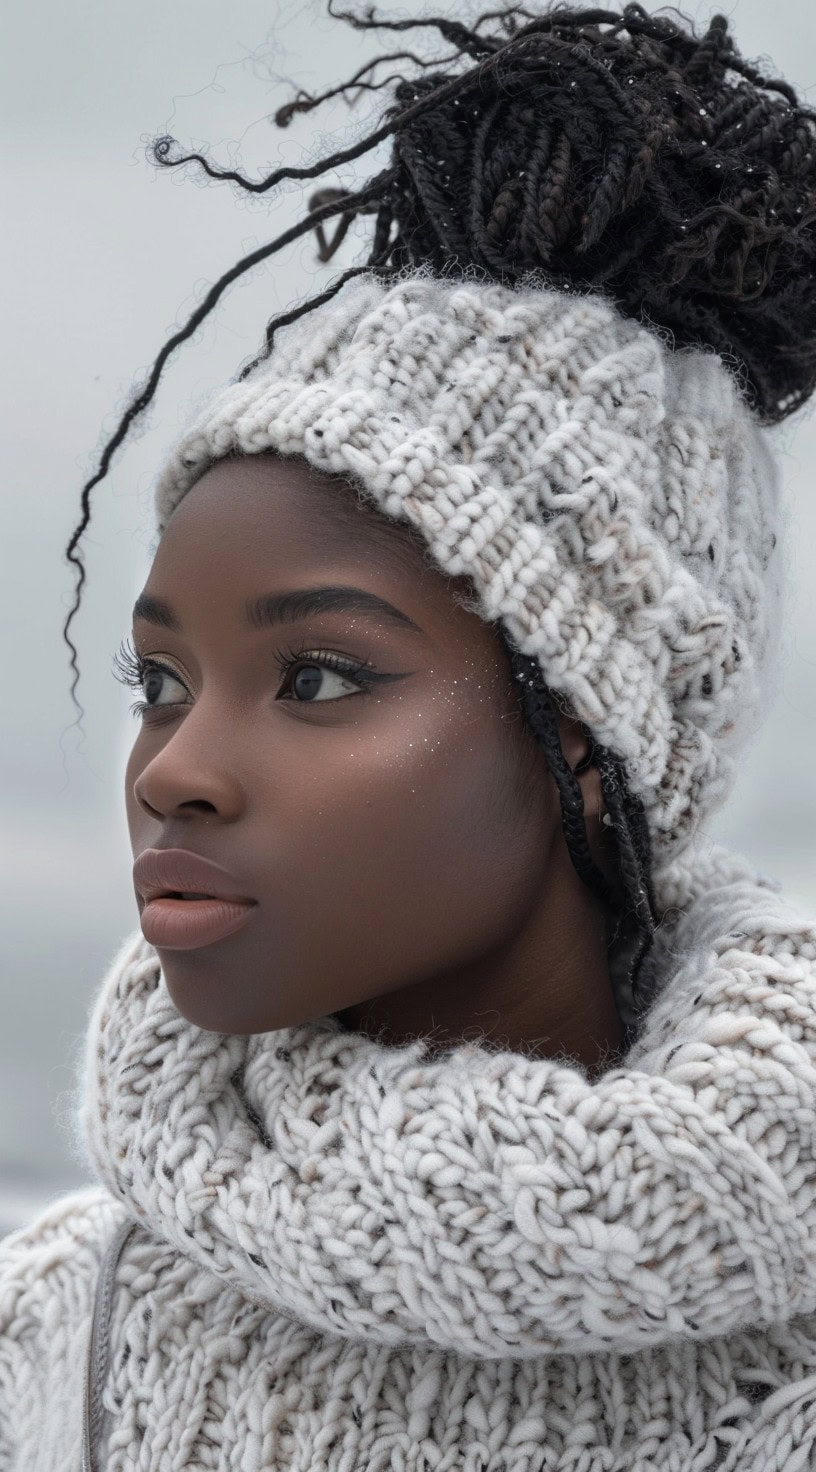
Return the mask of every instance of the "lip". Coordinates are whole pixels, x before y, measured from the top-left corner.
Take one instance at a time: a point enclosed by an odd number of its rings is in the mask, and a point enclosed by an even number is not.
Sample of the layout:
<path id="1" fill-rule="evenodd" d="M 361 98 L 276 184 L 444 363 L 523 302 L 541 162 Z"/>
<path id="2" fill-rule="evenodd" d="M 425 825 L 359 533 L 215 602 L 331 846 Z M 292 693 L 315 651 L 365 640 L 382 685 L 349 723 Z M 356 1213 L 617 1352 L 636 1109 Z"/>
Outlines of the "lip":
<path id="1" fill-rule="evenodd" d="M 234 879 L 222 866 L 184 849 L 161 849 L 149 848 L 139 855 L 133 866 L 134 887 L 141 900 L 140 923 L 143 934 L 149 943 L 159 948 L 178 950 L 195 949 L 225 938 L 243 926 L 258 903 L 255 899 L 239 892 Z M 199 899 L 181 899 L 180 892 L 194 892 L 208 897 Z"/>
<path id="2" fill-rule="evenodd" d="M 147 848 L 137 858 L 133 866 L 133 879 L 135 890 L 144 901 L 149 902 L 158 898 L 178 897 L 182 891 L 204 894 L 210 898 L 252 905 L 258 902 L 252 897 L 240 892 L 232 875 L 225 869 L 213 861 L 181 848 Z M 183 903 L 194 904 L 198 901 L 179 901 Z"/>
<path id="3" fill-rule="evenodd" d="M 159 897 L 146 902 L 140 916 L 141 930 L 147 941 L 158 949 L 177 950 L 189 950 L 205 946 L 226 938 L 244 925 L 255 908 L 255 902 L 238 902 L 219 899 L 184 900 Z"/>

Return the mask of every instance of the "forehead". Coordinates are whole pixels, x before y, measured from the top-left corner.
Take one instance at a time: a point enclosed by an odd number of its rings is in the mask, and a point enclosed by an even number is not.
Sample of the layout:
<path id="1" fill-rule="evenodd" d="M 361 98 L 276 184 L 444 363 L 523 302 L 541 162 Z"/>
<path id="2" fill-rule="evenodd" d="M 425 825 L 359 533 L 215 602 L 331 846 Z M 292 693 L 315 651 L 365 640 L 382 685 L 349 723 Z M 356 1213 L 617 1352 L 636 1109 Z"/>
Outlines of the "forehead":
<path id="1" fill-rule="evenodd" d="M 210 551 L 228 541 L 282 545 L 308 552 L 373 555 L 386 562 L 392 571 L 410 575 L 435 566 L 421 533 L 406 521 L 398 522 L 384 515 L 365 492 L 349 479 L 316 470 L 301 458 L 266 453 L 226 457 L 214 463 L 187 493 L 171 517 L 159 545 L 174 549 L 180 543 L 210 544 Z"/>
<path id="2" fill-rule="evenodd" d="M 170 518 L 160 541 L 143 591 L 179 609 L 181 605 L 216 610 L 237 595 L 244 603 L 262 595 L 318 585 L 356 586 L 380 596 L 405 613 L 434 640 L 452 638 L 489 652 L 496 644 L 496 628 L 480 614 L 480 599 L 469 577 L 450 575 L 437 566 L 421 533 L 409 523 L 390 520 L 350 480 L 316 471 L 300 458 L 261 454 L 226 458 L 213 464 L 186 494 Z"/>

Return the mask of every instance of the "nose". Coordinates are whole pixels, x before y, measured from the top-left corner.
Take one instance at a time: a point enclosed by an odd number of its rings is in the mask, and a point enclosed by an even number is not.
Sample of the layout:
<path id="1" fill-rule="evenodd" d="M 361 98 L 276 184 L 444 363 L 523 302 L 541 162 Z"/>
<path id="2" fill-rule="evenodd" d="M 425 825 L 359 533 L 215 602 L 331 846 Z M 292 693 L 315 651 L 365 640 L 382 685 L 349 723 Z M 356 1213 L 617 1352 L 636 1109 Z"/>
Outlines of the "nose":
<path id="1" fill-rule="evenodd" d="M 196 814 L 215 815 L 224 822 L 235 822 L 245 809 L 245 789 L 231 761 L 229 743 L 201 720 L 201 705 L 184 718 L 168 741 L 143 768 L 133 782 L 132 793 L 139 808 L 154 819 L 160 820 Z"/>

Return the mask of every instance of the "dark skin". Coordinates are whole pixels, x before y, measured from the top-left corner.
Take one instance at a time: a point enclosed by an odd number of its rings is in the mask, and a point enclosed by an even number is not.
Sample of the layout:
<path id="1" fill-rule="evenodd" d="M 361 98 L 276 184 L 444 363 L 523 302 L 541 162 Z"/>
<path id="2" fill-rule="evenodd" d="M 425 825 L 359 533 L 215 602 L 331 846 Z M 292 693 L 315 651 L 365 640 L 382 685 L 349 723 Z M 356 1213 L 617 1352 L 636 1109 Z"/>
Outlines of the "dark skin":
<path id="1" fill-rule="evenodd" d="M 523 716 L 498 630 L 456 599 L 473 591 L 465 579 L 447 577 L 432 564 L 418 534 L 381 517 L 343 480 L 316 472 L 299 459 L 257 455 L 220 461 L 185 495 L 160 540 L 144 591 L 169 603 L 180 625 L 175 631 L 140 618 L 134 622 L 134 648 L 174 672 L 152 674 L 141 689 L 150 702 L 126 768 L 126 805 L 133 856 L 150 846 L 186 848 L 222 864 L 236 880 L 236 891 L 258 900 L 248 924 L 231 936 L 197 949 L 158 951 L 167 986 L 178 1012 L 203 1029 L 242 1035 L 272 1031 L 336 1013 L 348 1027 L 390 1044 L 424 1036 L 437 1048 L 479 1038 L 538 1057 L 569 1056 L 595 1073 L 610 1064 L 623 1039 L 607 965 L 608 913 L 577 876 L 565 844 L 556 784 Z M 328 585 L 362 589 L 386 600 L 417 626 L 361 611 L 324 610 L 266 629 L 244 622 L 244 602 L 261 595 Z M 591 765 L 580 776 L 592 856 L 611 880 L 615 878 L 597 771 Z M 589 752 L 580 722 L 558 712 L 563 752 L 574 769 Z M 390 677 L 368 688 L 316 659 L 325 650 Z M 288 651 L 306 651 L 289 671 L 279 664 Z"/>

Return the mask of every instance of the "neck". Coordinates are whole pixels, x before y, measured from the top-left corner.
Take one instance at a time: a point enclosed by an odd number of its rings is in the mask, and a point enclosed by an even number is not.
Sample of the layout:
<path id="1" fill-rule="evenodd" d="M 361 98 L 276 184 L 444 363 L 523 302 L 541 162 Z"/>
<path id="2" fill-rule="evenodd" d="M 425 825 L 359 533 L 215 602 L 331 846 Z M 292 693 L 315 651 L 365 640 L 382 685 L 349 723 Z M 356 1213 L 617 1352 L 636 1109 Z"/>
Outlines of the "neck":
<path id="1" fill-rule="evenodd" d="M 547 894 L 516 933 L 494 953 L 444 976 L 437 975 L 392 993 L 349 1006 L 335 1014 L 346 1027 L 394 1047 L 430 1034 L 439 1049 L 478 1039 L 534 1057 L 565 1058 L 582 1063 L 593 1077 L 615 1063 L 624 1041 L 624 1030 L 615 1005 L 608 960 L 607 918 L 605 912 L 580 879 L 564 851 L 563 861 L 548 870 Z"/>

